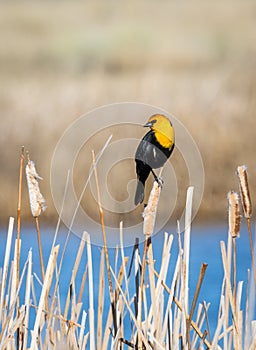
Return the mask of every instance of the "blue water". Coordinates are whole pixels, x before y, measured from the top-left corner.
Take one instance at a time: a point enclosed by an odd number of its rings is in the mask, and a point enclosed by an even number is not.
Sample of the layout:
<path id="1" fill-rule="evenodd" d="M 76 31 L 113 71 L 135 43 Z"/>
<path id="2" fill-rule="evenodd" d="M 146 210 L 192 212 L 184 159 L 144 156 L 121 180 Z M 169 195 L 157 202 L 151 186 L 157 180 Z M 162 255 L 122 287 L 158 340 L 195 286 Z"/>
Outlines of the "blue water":
<path id="1" fill-rule="evenodd" d="M 208 313 L 211 332 L 216 328 L 216 321 L 218 313 L 219 299 L 224 274 L 222 264 L 220 248 L 220 240 L 227 242 L 227 227 L 224 225 L 216 225 L 211 227 L 193 227 L 191 234 L 190 271 L 189 285 L 190 287 L 190 304 L 195 290 L 200 270 L 202 263 L 207 263 L 208 265 L 202 287 L 200 293 L 198 302 L 209 301 L 211 305 Z M 73 267 L 80 241 L 77 236 L 71 234 L 68 243 L 63 263 L 59 287 L 62 310 L 63 312 Z M 22 228 L 21 237 L 22 242 L 21 247 L 21 270 L 27 258 L 28 251 L 32 246 L 33 258 L 33 270 L 41 279 L 41 271 L 39 261 L 39 257 L 36 232 L 34 228 Z M 251 268 L 250 261 L 250 254 L 248 234 L 245 226 L 241 231 L 240 237 L 237 241 L 237 280 L 243 280 L 246 285 L 247 277 L 247 270 Z M 100 262 L 101 247 L 96 246 L 92 246 L 92 252 L 94 275 L 95 311 L 97 315 L 98 286 Z M 44 258 L 45 265 L 49 256 L 55 229 L 53 228 L 41 227 Z M 155 269 L 159 271 L 163 241 L 164 234 L 158 234 L 152 238 L 155 265 Z M 171 252 L 171 261 L 166 284 L 171 285 L 171 280 L 178 253 L 178 244 L 176 235 L 174 232 L 174 240 Z M 83 273 L 86 267 L 87 261 L 86 246 L 84 252 L 79 268 L 76 281 L 76 295 L 78 296 Z M 7 229 L 2 229 L 0 236 L 0 266 L 3 266 L 5 250 L 5 244 L 7 236 Z M 62 252 L 67 233 L 67 229 L 61 229 L 56 243 L 60 245 L 59 259 Z M 88 307 L 88 281 L 86 281 L 83 297 L 83 305 L 87 313 Z M 110 264 L 115 271 L 115 249 L 110 249 Z M 108 305 L 109 297 L 106 277 L 105 296 L 105 305 Z M 130 295 L 134 294 L 135 288 L 134 277 L 132 277 Z M 125 255 L 131 257 L 133 247 L 125 248 Z M 39 283 L 34 279 L 36 293 L 39 294 L 40 288 Z M 22 288 L 20 296 L 21 304 L 24 297 L 24 288 Z M 32 311 L 30 322 L 32 324 L 36 313 Z M 104 308 L 104 319 L 106 319 L 108 309 Z M 143 244 L 139 247 L 141 256 L 143 252 Z M 244 304 L 245 286 L 244 284 L 243 297 L 243 310 Z M 126 321 L 128 327 L 130 323 L 128 315 Z M 119 253 L 118 267 L 120 268 L 120 255 Z M 131 275 L 134 276 L 134 269 Z M 13 248 L 12 253 L 11 257 L 13 257 Z"/>

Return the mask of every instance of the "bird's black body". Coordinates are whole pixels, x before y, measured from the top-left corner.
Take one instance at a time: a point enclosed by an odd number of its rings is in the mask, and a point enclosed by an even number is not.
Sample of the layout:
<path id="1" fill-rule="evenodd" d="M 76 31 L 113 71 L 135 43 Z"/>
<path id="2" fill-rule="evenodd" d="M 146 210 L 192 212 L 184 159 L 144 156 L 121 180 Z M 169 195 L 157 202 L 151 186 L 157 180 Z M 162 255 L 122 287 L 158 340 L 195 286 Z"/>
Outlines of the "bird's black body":
<path id="1" fill-rule="evenodd" d="M 140 143 L 135 154 L 136 170 L 138 182 L 135 197 L 135 205 L 142 202 L 144 198 L 144 190 L 145 182 L 153 168 L 154 169 L 162 167 L 167 160 L 170 156 L 172 152 L 174 147 L 174 142 L 169 149 L 162 146 L 156 139 L 155 132 L 151 129 L 143 138 Z"/>

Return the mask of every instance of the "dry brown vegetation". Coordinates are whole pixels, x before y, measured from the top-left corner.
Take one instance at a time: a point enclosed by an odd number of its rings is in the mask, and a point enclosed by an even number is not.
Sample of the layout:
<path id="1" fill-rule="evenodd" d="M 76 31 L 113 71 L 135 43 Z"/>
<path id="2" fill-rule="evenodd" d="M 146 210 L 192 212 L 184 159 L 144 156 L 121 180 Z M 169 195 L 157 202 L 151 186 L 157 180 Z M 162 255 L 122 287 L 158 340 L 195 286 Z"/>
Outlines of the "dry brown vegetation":
<path id="1" fill-rule="evenodd" d="M 215 350 L 242 349 L 255 350 L 255 335 L 254 304 L 254 298 L 249 297 L 255 289 L 256 279 L 250 279 L 250 274 L 255 273 L 254 259 L 252 255 L 252 272 L 248 271 L 248 279 L 246 284 L 242 281 L 237 281 L 236 239 L 239 234 L 239 228 L 234 237 L 232 230 L 232 220 L 229 220 L 229 231 L 227 245 L 220 241 L 224 276 L 221 290 L 218 294 L 219 298 L 219 310 L 215 328 L 211 337 L 208 321 L 208 311 L 211 303 L 198 302 L 199 295 L 208 263 L 202 264 L 191 305 L 189 301 L 189 275 L 196 273 L 190 263 L 190 242 L 193 187 L 189 187 L 187 191 L 185 229 L 184 235 L 180 234 L 178 225 L 176 236 L 165 233 L 160 258 L 159 271 L 155 269 L 154 251 L 151 237 L 153 233 L 158 201 L 161 189 L 155 181 L 148 205 L 144 212 L 144 250 L 137 238 L 131 256 L 126 255 L 123 244 L 122 226 L 120 223 L 120 244 L 115 250 L 115 268 L 109 261 L 103 210 L 101 206 L 100 191 L 94 157 L 93 162 L 98 194 L 98 200 L 104 244 L 101 248 L 101 257 L 100 262 L 93 258 L 90 236 L 85 230 L 82 235 L 76 256 L 69 284 L 65 283 L 61 274 L 63 258 L 69 239 L 68 234 L 64 248 L 56 244 L 56 239 L 59 233 L 57 228 L 53 239 L 51 251 L 41 281 L 36 277 L 32 249 L 27 252 L 20 250 L 20 236 L 16 236 L 14 254 L 12 250 L 14 218 L 10 217 L 0 287 L 0 349 L 50 349 L 55 350 L 68 349 L 72 350 L 85 349 L 118 349 L 130 348 L 135 349 L 210 349 Z M 169 267 L 174 238 L 179 240 L 179 249 L 175 257 L 174 269 Z M 243 205 L 248 204 L 249 188 L 244 174 L 240 179 L 240 184 L 244 183 L 248 195 L 240 197 Z M 82 280 L 78 278 L 77 273 L 81 263 L 83 267 L 86 261 Z M 229 205 L 229 216 L 233 217 L 237 215 L 233 205 Z M 20 258 L 23 253 L 27 257 L 24 266 L 20 268 Z M 99 286 L 95 286 L 94 273 L 99 275 Z M 35 284 L 40 281 L 39 293 L 35 294 Z M 247 218 L 249 234 L 251 213 Z M 245 295 L 245 306 L 242 302 L 242 295 Z M 25 296 L 21 292 L 21 288 L 25 288 Z M 65 305 L 62 301 L 66 294 Z M 66 293 L 62 293 L 65 284 Z M 87 308 L 84 300 L 88 300 Z M 239 224 L 240 228 L 240 215 L 238 215 Z M 105 311 L 108 316 L 104 318 Z"/>
<path id="2" fill-rule="evenodd" d="M 0 3 L 0 36 L 3 49 L 0 53 L 1 92 L 0 96 L 1 128 L 0 215 L 2 220 L 15 211 L 17 199 L 16 168 L 21 145 L 25 145 L 29 149 L 34 160 L 40 160 L 39 172 L 45 180 L 42 184 L 42 190 L 47 200 L 49 218 L 56 214 L 51 201 L 49 181 L 50 161 L 56 143 L 68 125 L 79 116 L 100 105 L 123 101 L 135 101 L 149 103 L 163 108 L 174 114 L 184 123 L 195 139 L 203 156 L 206 176 L 206 187 L 200 213 L 202 218 L 225 218 L 226 192 L 235 186 L 234 173 L 237 165 L 243 163 L 248 164 L 250 180 L 256 182 L 255 152 L 256 50 L 256 33 L 255 28 L 256 6 L 254 1 L 194 2 L 190 3 L 166 2 L 131 2 L 123 3 L 99 1 L 95 3 L 48 2 L 44 3 L 18 2 Z M 173 164 L 179 164 L 179 154 L 173 155 Z M 23 210 L 22 216 L 29 212 L 28 208 Z"/>

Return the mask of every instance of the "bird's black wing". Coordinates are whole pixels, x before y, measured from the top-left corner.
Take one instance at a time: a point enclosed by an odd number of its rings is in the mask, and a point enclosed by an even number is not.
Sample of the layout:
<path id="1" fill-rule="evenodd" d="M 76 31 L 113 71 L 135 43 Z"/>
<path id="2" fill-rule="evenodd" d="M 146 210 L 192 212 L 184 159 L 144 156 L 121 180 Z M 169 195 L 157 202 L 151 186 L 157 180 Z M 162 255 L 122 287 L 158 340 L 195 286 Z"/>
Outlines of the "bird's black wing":
<path id="1" fill-rule="evenodd" d="M 151 168 L 158 168 L 164 165 L 170 155 L 170 154 L 169 150 L 167 150 L 160 146 L 155 137 L 154 133 L 151 129 L 143 138 L 140 143 L 137 149 L 135 156 L 136 161 L 137 163 L 137 160 L 142 162 L 147 165 Z"/>

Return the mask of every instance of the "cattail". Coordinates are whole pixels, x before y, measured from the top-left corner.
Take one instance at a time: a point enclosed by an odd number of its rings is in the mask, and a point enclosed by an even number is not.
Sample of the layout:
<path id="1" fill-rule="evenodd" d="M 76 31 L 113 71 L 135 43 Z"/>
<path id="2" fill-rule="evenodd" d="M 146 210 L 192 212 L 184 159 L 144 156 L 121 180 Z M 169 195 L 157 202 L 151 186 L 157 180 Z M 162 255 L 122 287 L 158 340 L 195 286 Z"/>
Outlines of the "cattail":
<path id="1" fill-rule="evenodd" d="M 238 193 L 234 192 L 235 191 L 230 191 L 228 194 L 228 215 L 229 227 L 229 231 L 233 238 L 235 238 L 239 237 L 240 227 L 240 215 L 239 198 Z"/>
<path id="2" fill-rule="evenodd" d="M 28 152 L 27 154 L 28 162 L 26 166 L 26 173 L 29 195 L 30 205 L 32 214 L 35 219 L 36 227 L 37 231 L 38 245 L 39 249 L 40 261 L 42 276 L 42 280 L 44 280 L 45 274 L 44 264 L 40 230 L 39 221 L 39 217 L 42 211 L 46 211 L 46 203 L 44 198 L 40 191 L 38 180 L 43 180 L 38 174 L 35 168 L 34 162 L 30 160 Z M 46 304 L 45 306 L 48 310 L 48 304 L 46 299 Z"/>
<path id="3" fill-rule="evenodd" d="M 252 207 L 249 189 L 248 183 L 247 170 L 246 166 L 244 165 L 240 166 L 238 166 L 237 171 L 237 175 L 239 179 L 239 182 L 240 194 L 243 208 L 244 216 L 246 219 L 250 219 L 252 214 Z"/>
<path id="4" fill-rule="evenodd" d="M 143 215 L 144 220 L 143 229 L 144 235 L 148 237 L 151 236 L 154 230 L 155 221 L 156 217 L 156 213 L 160 195 L 161 190 L 161 186 L 155 181 L 154 180 L 153 187 L 150 194 L 148 203 L 144 210 Z"/>
<path id="5" fill-rule="evenodd" d="M 28 158 L 28 162 L 26 166 L 26 174 L 28 187 L 30 204 L 31 210 L 33 217 L 38 217 L 41 213 L 41 211 L 45 211 L 46 207 L 46 203 L 44 198 L 40 191 L 38 180 L 42 180 L 42 179 L 38 174 L 35 168 L 35 163 Z"/>
<path id="6" fill-rule="evenodd" d="M 239 178 L 240 195 L 241 197 L 244 214 L 244 216 L 247 220 L 248 233 L 249 233 L 250 248 L 253 268 L 254 280 L 255 288 L 256 286 L 256 272 L 255 261 L 254 246 L 251 227 L 251 223 L 252 207 L 249 190 L 247 173 L 247 169 L 245 165 L 237 167 L 237 174 Z"/>

